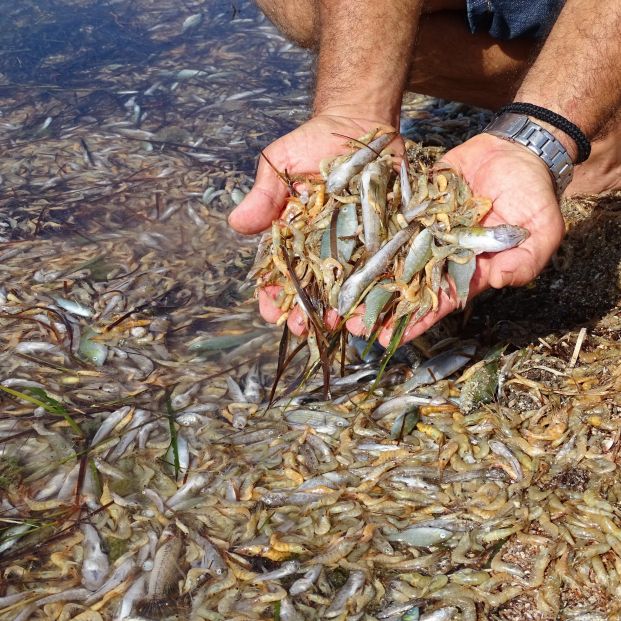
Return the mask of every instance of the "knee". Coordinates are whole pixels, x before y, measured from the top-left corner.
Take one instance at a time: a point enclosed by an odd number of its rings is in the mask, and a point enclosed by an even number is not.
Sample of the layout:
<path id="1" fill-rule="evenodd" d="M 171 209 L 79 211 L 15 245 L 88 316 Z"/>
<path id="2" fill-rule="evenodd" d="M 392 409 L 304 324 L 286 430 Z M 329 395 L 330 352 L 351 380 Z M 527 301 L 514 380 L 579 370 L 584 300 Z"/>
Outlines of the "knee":
<path id="1" fill-rule="evenodd" d="M 256 0 L 257 5 L 270 21 L 279 29 L 282 34 L 300 46 L 314 50 L 318 44 L 318 0 Z"/>

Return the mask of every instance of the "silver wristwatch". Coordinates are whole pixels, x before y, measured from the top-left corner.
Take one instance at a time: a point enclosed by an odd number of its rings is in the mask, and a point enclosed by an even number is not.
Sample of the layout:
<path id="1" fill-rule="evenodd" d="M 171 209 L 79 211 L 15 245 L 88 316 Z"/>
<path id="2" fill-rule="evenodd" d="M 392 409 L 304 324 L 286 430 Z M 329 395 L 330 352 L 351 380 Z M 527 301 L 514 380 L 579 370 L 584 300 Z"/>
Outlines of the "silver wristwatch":
<path id="1" fill-rule="evenodd" d="M 541 158 L 546 164 L 556 185 L 557 195 L 560 197 L 573 177 L 573 163 L 568 153 L 562 144 L 548 131 L 525 115 L 508 112 L 504 112 L 491 121 L 483 131 L 503 139 L 523 145 Z"/>

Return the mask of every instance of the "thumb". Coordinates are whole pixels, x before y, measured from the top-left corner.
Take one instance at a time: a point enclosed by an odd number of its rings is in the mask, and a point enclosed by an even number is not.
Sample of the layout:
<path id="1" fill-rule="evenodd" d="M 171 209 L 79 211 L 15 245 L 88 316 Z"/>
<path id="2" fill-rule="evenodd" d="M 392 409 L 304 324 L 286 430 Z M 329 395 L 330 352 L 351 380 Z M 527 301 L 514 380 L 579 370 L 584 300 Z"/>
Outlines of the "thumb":
<path id="1" fill-rule="evenodd" d="M 254 234 L 262 231 L 269 227 L 273 220 L 277 219 L 283 209 L 288 192 L 288 188 L 262 157 L 258 166 L 254 186 L 250 192 L 230 214 L 228 220 L 230 226 L 239 233 L 246 234 Z"/>

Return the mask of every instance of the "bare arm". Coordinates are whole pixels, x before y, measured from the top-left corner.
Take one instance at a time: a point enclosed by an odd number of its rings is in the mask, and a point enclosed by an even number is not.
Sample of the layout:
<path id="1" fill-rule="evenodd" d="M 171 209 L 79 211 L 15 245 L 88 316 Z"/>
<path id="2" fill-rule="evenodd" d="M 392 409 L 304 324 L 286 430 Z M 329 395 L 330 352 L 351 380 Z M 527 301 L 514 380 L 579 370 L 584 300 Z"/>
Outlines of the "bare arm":
<path id="1" fill-rule="evenodd" d="M 314 109 L 314 114 L 333 114 L 374 119 L 397 127 L 401 101 L 411 58 L 423 0 L 391 0 L 384 2 L 364 0 L 319 0 L 320 26 L 320 41 L 317 65 L 317 79 Z"/>
<path id="2" fill-rule="evenodd" d="M 343 135 L 357 137 L 379 126 L 398 127 L 401 102 L 415 39 L 420 11 L 424 0 L 317 0 L 319 11 L 319 51 L 317 63 L 316 93 L 312 118 L 265 149 L 264 153 L 278 170 L 305 175 L 317 170 L 318 163 L 323 157 L 340 155 L 344 149 Z M 266 228 L 279 216 L 287 197 L 287 188 L 262 157 L 258 164 L 255 183 L 247 198 L 230 214 L 229 221 L 234 229 L 242 233 L 255 233 Z"/>
<path id="3" fill-rule="evenodd" d="M 605 133 L 607 123 L 619 114 L 621 102 L 621 5 L 617 0 L 594 3 L 589 0 L 568 0 L 537 58 L 516 93 L 515 100 L 548 108 L 564 116 L 580 127 L 590 140 Z M 471 291 L 475 294 L 489 287 L 518 286 L 529 282 L 542 270 L 561 241 L 565 228 L 546 167 L 539 158 L 519 145 L 514 145 L 488 134 L 479 134 L 446 154 L 445 159 L 461 170 L 476 194 L 491 197 L 494 201 L 493 209 L 484 221 L 486 226 L 505 222 L 525 226 L 532 235 L 522 247 L 479 259 Z M 408 340 L 417 336 L 456 307 L 455 300 L 443 297 L 438 313 L 408 327 L 405 336 Z M 561 131 L 548 126 L 575 159 L 578 149 L 572 139 Z M 388 343 L 391 331 L 388 327 L 379 342 Z"/>
<path id="4" fill-rule="evenodd" d="M 568 0 L 535 62 L 526 76 L 516 95 L 516 100 L 536 104 L 550 109 L 564 116 L 580 127 L 590 139 L 594 138 L 605 128 L 606 124 L 617 112 L 621 104 L 621 3 L 616 0 L 593 2 L 589 0 Z M 572 140 L 559 131 L 554 133 L 566 146 L 572 156 L 576 156 L 576 148 Z"/>

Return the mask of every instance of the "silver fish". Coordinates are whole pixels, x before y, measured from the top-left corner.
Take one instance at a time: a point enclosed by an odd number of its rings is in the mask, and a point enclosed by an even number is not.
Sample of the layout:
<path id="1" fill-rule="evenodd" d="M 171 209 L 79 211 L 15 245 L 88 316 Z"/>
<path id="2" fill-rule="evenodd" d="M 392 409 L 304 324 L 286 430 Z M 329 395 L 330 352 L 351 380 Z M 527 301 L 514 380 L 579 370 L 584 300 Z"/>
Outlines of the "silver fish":
<path id="1" fill-rule="evenodd" d="M 390 172 L 389 166 L 382 158 L 366 165 L 361 174 L 360 183 L 360 194 L 364 244 L 368 255 L 373 255 L 379 250 L 383 223 L 382 218 L 386 208 L 386 199 L 387 183 Z"/>
<path id="2" fill-rule="evenodd" d="M 397 132 L 390 132 L 382 135 L 372 141 L 366 146 L 355 152 L 348 160 L 337 166 L 329 173 L 326 183 L 326 190 L 330 193 L 338 194 L 346 187 L 352 177 L 363 169 L 365 165 L 374 160 L 378 157 L 378 153 L 386 147 L 392 140 L 395 136 Z"/>
<path id="3" fill-rule="evenodd" d="M 471 253 L 469 259 L 468 256 L 469 251 L 462 251 L 459 253 L 465 257 L 466 261 L 455 261 L 449 260 L 448 267 L 448 273 L 454 283 L 459 303 L 461 307 L 465 306 L 468 298 L 470 288 L 470 284 L 476 268 L 476 256 Z"/>
<path id="4" fill-rule="evenodd" d="M 338 591 L 329 607 L 323 613 L 325 618 L 333 618 L 342 614 L 345 610 L 349 600 L 363 587 L 365 580 L 365 573 L 359 570 L 355 570 L 350 573 L 348 578 L 342 588 Z"/>
<path id="5" fill-rule="evenodd" d="M 289 590 L 290 595 L 293 596 L 299 595 L 309 590 L 317 580 L 322 570 L 322 565 L 314 565 L 307 570 L 303 577 L 295 581 L 291 586 Z"/>
<path id="6" fill-rule="evenodd" d="M 423 215 L 427 209 L 431 204 L 431 200 L 426 200 L 422 202 L 416 202 L 416 197 L 412 197 L 409 204 L 405 210 L 404 208 L 403 215 L 406 221 L 406 222 L 410 223 L 416 218 Z"/>
<path id="7" fill-rule="evenodd" d="M 414 239 L 411 244 L 404 262 L 403 272 L 400 279 L 408 284 L 415 274 L 423 268 L 431 257 L 431 250 L 433 235 L 429 229 L 423 229 Z"/>
<path id="8" fill-rule="evenodd" d="M 350 422 L 343 417 L 331 412 L 308 409 L 296 409 L 296 410 L 285 414 L 285 419 L 289 422 L 298 425 L 308 426 L 318 430 L 325 427 L 330 428 L 334 427 L 339 428 L 344 428 L 349 426 Z"/>
<path id="9" fill-rule="evenodd" d="M 93 591 L 99 588 L 104 582 L 107 576 L 109 569 L 109 562 L 107 557 L 102 548 L 102 542 L 96 529 L 91 524 L 82 524 L 81 529 L 84 536 L 84 559 L 82 565 L 82 578 L 81 583 L 88 589 Z"/>
<path id="10" fill-rule="evenodd" d="M 264 388 L 262 383 L 259 362 L 257 361 L 249 370 L 245 377 L 243 395 L 247 402 L 257 404 L 261 402 L 264 394 Z"/>
<path id="11" fill-rule="evenodd" d="M 449 232 L 433 231 L 435 237 L 447 243 L 471 250 L 477 254 L 488 252 L 500 252 L 517 246 L 527 239 L 531 233 L 526 229 L 515 225 L 504 224 L 492 227 L 456 227 Z"/>
<path id="12" fill-rule="evenodd" d="M 300 563 L 296 560 L 292 560 L 283 563 L 279 568 L 269 572 L 267 572 L 256 577 L 251 581 L 254 583 L 258 583 L 278 579 L 289 576 L 298 572 L 300 568 Z"/>
<path id="13" fill-rule="evenodd" d="M 421 527 L 413 526 L 403 531 L 391 534 L 386 537 L 390 541 L 394 541 L 417 547 L 427 547 L 435 545 L 445 542 L 453 536 L 453 532 L 451 531 L 436 527 Z"/>
<path id="14" fill-rule="evenodd" d="M 443 352 L 432 358 L 417 368 L 410 379 L 400 386 L 401 392 L 410 392 L 415 389 L 426 384 L 432 384 L 453 374 L 471 360 L 476 350 L 476 345 L 470 344 L 462 347 Z"/>
<path id="15" fill-rule="evenodd" d="M 515 478 L 519 481 L 523 479 L 523 472 L 519 461 L 505 444 L 496 440 L 489 440 L 488 444 L 493 453 L 505 459 L 510 465 L 515 474 Z"/>
<path id="16" fill-rule="evenodd" d="M 407 158 L 405 155 L 401 162 L 400 173 L 400 179 L 401 199 L 402 209 L 405 210 L 409 204 L 412 197 L 412 190 L 408 172 L 408 165 Z"/>
<path id="17" fill-rule="evenodd" d="M 377 284 L 366 296 L 364 300 L 365 310 L 363 321 L 364 326 L 367 334 L 371 332 L 379 316 L 389 300 L 393 296 L 393 292 L 390 291 L 383 286 L 391 281 L 385 278 Z"/>
<path id="18" fill-rule="evenodd" d="M 384 272 L 389 262 L 411 236 L 414 229 L 414 224 L 397 232 L 394 237 L 390 240 L 359 270 L 351 275 L 343 284 L 339 292 L 338 299 L 338 311 L 339 315 L 344 316 L 348 313 L 359 299 L 366 287 L 376 278 Z"/>
<path id="19" fill-rule="evenodd" d="M 424 405 L 440 405 L 446 403 L 445 399 L 441 397 L 430 397 L 414 395 L 403 395 L 387 400 L 376 408 L 372 415 L 372 420 L 379 420 L 387 415 L 396 413 L 401 414 L 414 407 Z"/>
<path id="20" fill-rule="evenodd" d="M 342 263 L 346 263 L 351 257 L 356 245 L 355 235 L 358 227 L 358 218 L 356 210 L 356 205 L 350 203 L 338 207 L 338 213 L 336 221 L 336 254 L 331 246 L 331 225 L 325 231 L 321 240 L 320 257 L 324 259 L 331 257 Z"/>

